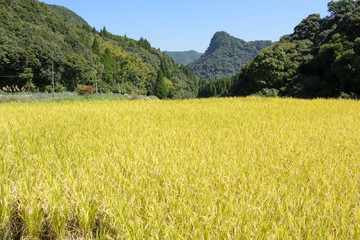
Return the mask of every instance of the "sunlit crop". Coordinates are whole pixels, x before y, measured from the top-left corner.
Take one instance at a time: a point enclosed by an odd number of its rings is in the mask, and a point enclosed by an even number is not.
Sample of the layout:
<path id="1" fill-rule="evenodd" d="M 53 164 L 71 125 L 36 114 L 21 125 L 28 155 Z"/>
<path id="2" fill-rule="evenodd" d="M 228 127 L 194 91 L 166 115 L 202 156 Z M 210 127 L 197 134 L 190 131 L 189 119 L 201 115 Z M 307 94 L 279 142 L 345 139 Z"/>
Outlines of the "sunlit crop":
<path id="1" fill-rule="evenodd" d="M 0 238 L 28 237 L 32 239 L 49 237 L 55 239 L 81 238 L 152 239 L 360 239 L 360 105 L 359 101 L 333 100 L 305 100 L 250 98 L 171 101 L 113 101 L 49 103 L 0 104 Z"/>

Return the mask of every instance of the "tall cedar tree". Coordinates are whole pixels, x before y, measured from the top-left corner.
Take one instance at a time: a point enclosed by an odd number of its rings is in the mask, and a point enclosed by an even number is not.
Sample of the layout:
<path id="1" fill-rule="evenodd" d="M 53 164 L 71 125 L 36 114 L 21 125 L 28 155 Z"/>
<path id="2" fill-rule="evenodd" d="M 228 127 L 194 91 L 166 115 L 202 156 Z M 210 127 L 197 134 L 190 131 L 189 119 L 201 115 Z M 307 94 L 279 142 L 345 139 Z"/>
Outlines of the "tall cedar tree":
<path id="1" fill-rule="evenodd" d="M 92 47 L 92 51 L 96 54 L 100 54 L 100 46 L 96 38 L 95 37 L 93 43 Z"/>
<path id="2" fill-rule="evenodd" d="M 157 79 L 155 85 L 155 93 L 158 98 L 163 99 L 167 97 L 168 91 L 163 75 L 162 71 L 160 70 L 159 69 Z"/>

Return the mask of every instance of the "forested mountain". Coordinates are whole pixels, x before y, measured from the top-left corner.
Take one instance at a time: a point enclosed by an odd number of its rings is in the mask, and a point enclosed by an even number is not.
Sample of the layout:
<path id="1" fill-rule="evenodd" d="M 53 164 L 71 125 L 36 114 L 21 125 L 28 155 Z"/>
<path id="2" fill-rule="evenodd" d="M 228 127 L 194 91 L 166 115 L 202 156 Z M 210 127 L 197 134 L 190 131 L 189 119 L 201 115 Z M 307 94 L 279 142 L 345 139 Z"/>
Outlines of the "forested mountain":
<path id="1" fill-rule="evenodd" d="M 203 53 L 200 53 L 193 50 L 189 51 L 164 51 L 164 53 L 172 57 L 175 61 L 177 63 L 180 65 L 186 65 L 200 58 Z"/>
<path id="2" fill-rule="evenodd" d="M 217 32 L 213 37 L 207 50 L 199 59 L 193 62 L 188 65 L 200 79 L 207 80 L 215 80 L 223 78 L 229 78 L 238 73 L 243 65 L 252 60 L 258 54 L 260 50 L 271 45 L 272 41 L 254 41 L 248 42 L 231 36 L 225 32 Z"/>
<path id="3" fill-rule="evenodd" d="M 55 6 L 50 6 L 36 0 L 0 0 L 0 90 L 6 90 L 5 86 L 15 86 L 31 91 L 46 91 L 50 89 L 52 74 L 51 69 L 54 65 L 54 77 L 56 84 L 56 91 L 74 91 L 78 85 L 87 85 L 95 87 L 95 81 L 100 92 L 136 92 L 140 94 L 155 94 L 156 82 L 160 80 L 165 83 L 165 89 L 166 97 L 180 98 L 196 96 L 198 91 L 197 80 L 194 74 L 187 68 L 178 66 L 171 57 L 152 47 L 147 40 L 142 38 L 138 41 L 122 36 L 113 35 L 107 31 L 105 26 L 99 33 L 95 28 L 91 28 L 83 19 L 66 8 Z"/>
<path id="4" fill-rule="evenodd" d="M 311 98 L 316 97 L 358 97 L 360 93 L 360 0 L 340 0 L 328 2 L 329 17 L 321 18 L 319 14 L 313 14 L 302 20 L 300 24 L 296 26 L 292 34 L 282 37 L 281 41 L 272 46 L 261 51 L 254 60 L 242 68 L 241 72 L 232 79 L 235 83 L 232 91 L 234 95 L 241 96 L 252 94 Z"/>
<path id="5" fill-rule="evenodd" d="M 86 21 L 81 17 L 69 9 L 62 6 L 48 4 L 46 5 L 48 9 L 54 12 L 59 16 L 65 20 L 72 22 L 79 26 L 81 26 L 90 27 Z"/>

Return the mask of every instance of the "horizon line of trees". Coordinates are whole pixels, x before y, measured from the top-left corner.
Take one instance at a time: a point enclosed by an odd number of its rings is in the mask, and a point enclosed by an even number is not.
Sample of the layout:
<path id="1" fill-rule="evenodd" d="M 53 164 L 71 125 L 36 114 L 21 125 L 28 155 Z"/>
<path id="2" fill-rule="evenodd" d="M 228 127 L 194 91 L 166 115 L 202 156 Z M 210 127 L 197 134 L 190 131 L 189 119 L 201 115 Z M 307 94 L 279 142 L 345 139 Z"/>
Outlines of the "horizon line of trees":
<path id="1" fill-rule="evenodd" d="M 244 96 L 252 95 L 271 96 L 285 96 L 303 98 L 330 97 L 344 97 L 355 98 L 360 96 L 360 0 L 346 0 L 332 1 L 328 2 L 329 16 L 322 18 L 317 14 L 311 14 L 296 26 L 293 33 L 282 37 L 279 42 L 260 51 L 253 61 L 249 62 L 233 77 L 216 80 L 202 81 L 187 67 L 177 65 L 174 60 L 157 49 L 152 48 L 150 43 L 142 37 L 137 41 L 129 38 L 111 34 L 104 28 L 99 31 L 83 24 L 77 25 L 73 22 L 80 21 L 76 16 L 65 13 L 66 16 L 71 16 L 72 22 L 60 18 L 59 14 L 67 9 L 58 9 L 57 14 L 47 9 L 47 5 L 34 0 L 24 1 L 0 2 L 0 91 L 11 89 L 24 89 L 28 91 L 50 91 L 53 77 L 55 81 L 55 91 L 75 91 L 79 85 L 97 86 L 99 92 L 134 92 L 145 95 L 156 95 L 160 98 L 174 98 Z"/>

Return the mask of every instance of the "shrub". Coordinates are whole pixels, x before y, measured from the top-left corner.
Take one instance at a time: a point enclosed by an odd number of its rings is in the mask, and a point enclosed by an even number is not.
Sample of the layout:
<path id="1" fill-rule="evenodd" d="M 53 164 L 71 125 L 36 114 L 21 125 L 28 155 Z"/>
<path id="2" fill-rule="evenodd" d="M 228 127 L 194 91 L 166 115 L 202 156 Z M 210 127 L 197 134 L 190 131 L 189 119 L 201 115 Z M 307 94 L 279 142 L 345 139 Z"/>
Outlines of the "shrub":
<path id="1" fill-rule="evenodd" d="M 93 89 L 92 86 L 82 85 L 78 85 L 76 89 L 76 92 L 80 95 L 91 94 L 93 93 Z"/>
<path id="2" fill-rule="evenodd" d="M 24 89 L 28 92 L 35 92 L 36 90 L 36 85 L 32 82 L 34 81 L 29 81 L 24 85 Z"/>
<path id="3" fill-rule="evenodd" d="M 339 97 L 339 98 L 346 99 L 359 99 L 359 96 L 354 93 L 349 93 L 341 92 L 340 96 Z"/>
<path id="4" fill-rule="evenodd" d="M 252 95 L 255 95 L 253 96 L 268 97 L 278 97 L 279 91 L 279 90 L 273 88 L 269 89 L 267 88 L 263 88 L 263 89 Z"/>

